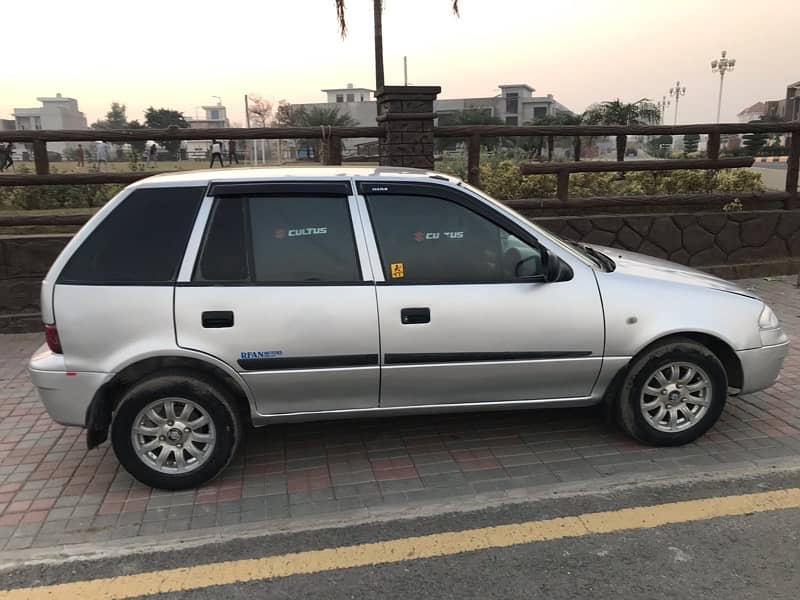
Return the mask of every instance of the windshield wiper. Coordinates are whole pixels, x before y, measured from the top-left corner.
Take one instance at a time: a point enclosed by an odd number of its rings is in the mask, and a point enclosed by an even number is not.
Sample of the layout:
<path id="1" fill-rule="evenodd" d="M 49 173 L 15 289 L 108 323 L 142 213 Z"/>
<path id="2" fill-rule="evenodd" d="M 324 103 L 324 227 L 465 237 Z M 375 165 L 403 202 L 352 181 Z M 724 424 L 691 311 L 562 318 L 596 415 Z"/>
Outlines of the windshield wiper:
<path id="1" fill-rule="evenodd" d="M 611 258 L 589 246 L 575 242 L 571 243 L 592 258 L 602 267 L 607 271 L 610 272 L 614 271 L 616 267 L 616 263 Z"/>

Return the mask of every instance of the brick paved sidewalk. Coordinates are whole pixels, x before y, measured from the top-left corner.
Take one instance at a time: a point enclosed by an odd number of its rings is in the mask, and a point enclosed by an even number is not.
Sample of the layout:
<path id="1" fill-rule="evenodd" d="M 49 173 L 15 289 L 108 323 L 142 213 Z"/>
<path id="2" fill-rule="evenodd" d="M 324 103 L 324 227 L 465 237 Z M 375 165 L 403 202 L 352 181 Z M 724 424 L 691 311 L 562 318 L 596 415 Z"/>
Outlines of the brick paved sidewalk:
<path id="1" fill-rule="evenodd" d="M 122 470 L 108 444 L 87 452 L 82 430 L 58 426 L 47 417 L 25 372 L 26 360 L 43 339 L 37 334 L 0 336 L 0 551 L 201 530 L 214 527 L 351 511 L 389 505 L 408 506 L 518 488 L 642 474 L 683 475 L 800 455 L 800 400 L 795 393 L 800 379 L 800 350 L 794 347 L 785 365 L 781 381 L 767 391 L 731 399 L 718 425 L 698 442 L 681 448 L 655 449 L 639 445 L 606 423 L 598 408 L 395 418 L 272 426 L 249 432 L 244 449 L 219 479 L 198 490 L 174 493 L 152 490 L 139 484 Z M 800 335 L 800 293 L 791 277 L 741 282 L 759 292 L 776 310 L 793 339 Z"/>

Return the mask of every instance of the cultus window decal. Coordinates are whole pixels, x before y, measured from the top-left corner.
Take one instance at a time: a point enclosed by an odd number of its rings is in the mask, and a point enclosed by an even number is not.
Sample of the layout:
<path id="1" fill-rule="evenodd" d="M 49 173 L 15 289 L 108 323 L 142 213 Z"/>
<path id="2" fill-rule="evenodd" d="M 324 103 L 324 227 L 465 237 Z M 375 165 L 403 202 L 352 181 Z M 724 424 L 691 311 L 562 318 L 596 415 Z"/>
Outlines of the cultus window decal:
<path id="1" fill-rule="evenodd" d="M 466 233 L 462 231 L 442 232 L 426 232 L 418 231 L 413 234 L 414 239 L 419 242 L 426 240 L 437 240 L 442 238 L 451 239 L 464 239 Z"/>
<path id="2" fill-rule="evenodd" d="M 329 232 L 327 227 L 309 227 L 307 228 L 286 229 L 280 228 L 275 230 L 275 238 L 278 239 L 297 237 L 321 235 L 325 235 Z"/>

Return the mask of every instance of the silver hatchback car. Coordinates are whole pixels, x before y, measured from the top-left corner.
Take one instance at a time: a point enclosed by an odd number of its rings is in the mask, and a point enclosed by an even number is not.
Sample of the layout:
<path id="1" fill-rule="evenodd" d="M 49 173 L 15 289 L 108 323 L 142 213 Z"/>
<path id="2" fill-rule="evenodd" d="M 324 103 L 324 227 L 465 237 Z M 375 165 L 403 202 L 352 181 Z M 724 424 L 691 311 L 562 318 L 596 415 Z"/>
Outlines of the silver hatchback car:
<path id="1" fill-rule="evenodd" d="M 751 293 L 718 278 L 671 263 L 631 253 L 565 242 L 458 180 L 421 170 L 333 168 L 196 172 L 152 177 L 127 187 L 97 213 L 63 250 L 42 284 L 42 307 L 47 343 L 30 359 L 30 374 L 51 417 L 60 423 L 85 427 L 90 448 L 109 436 L 120 462 L 140 481 L 159 488 L 178 489 L 200 485 L 218 474 L 233 457 L 246 424 L 433 412 L 583 406 L 606 402 L 623 428 L 636 439 L 655 445 L 682 445 L 705 433 L 720 416 L 729 391 L 750 392 L 767 387 L 777 378 L 789 344 L 773 311 Z"/>

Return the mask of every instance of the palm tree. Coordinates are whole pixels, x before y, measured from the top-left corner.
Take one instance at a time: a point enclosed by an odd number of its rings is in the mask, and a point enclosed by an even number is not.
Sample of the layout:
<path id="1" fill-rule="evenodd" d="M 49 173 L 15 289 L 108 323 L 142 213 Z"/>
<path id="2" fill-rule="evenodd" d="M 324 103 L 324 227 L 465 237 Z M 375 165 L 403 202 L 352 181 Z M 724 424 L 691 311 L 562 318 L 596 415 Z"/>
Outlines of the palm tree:
<path id="1" fill-rule="evenodd" d="M 382 42 L 382 22 L 383 0 L 373 0 L 374 22 L 375 46 L 376 91 L 384 88 L 384 72 Z M 335 0 L 338 22 L 341 36 L 345 37 L 347 33 L 347 28 L 345 16 L 345 0 Z M 455 15 L 459 16 L 458 0 L 452 0 L 452 9 Z"/>
<path id="2" fill-rule="evenodd" d="M 548 115 L 535 120 L 534 125 L 579 125 L 584 122 L 584 114 L 574 114 L 570 112 L 562 111 L 558 111 L 553 115 Z M 581 140 L 580 136 L 575 136 L 573 149 L 575 161 L 580 161 L 581 149 Z M 552 161 L 554 145 L 554 136 L 547 136 L 548 156 L 548 161 Z"/>
<path id="3" fill-rule="evenodd" d="M 348 127 L 358 125 L 358 122 L 346 112 L 340 112 L 339 108 L 335 106 L 333 107 L 313 107 L 304 111 L 301 117 L 302 126 L 311 127 L 327 126 L 336 127 Z"/>
<path id="4" fill-rule="evenodd" d="M 634 103 L 624 103 L 618 98 L 612 101 L 605 101 L 598 106 L 587 111 L 585 121 L 589 124 L 614 125 L 636 125 L 655 124 L 660 121 L 660 112 L 657 106 L 648 99 L 644 98 Z M 618 161 L 624 161 L 627 139 L 627 135 L 618 135 L 616 141 L 616 152 Z"/>
<path id="5" fill-rule="evenodd" d="M 340 112 L 339 107 L 334 106 L 332 107 L 313 107 L 307 110 L 303 110 L 298 114 L 299 126 L 310 127 L 348 127 L 358 125 L 358 122 L 346 112 Z M 319 156 L 320 152 L 320 140 L 309 141 L 305 139 L 304 143 L 308 154 L 309 146 L 313 147 L 314 156 Z"/>

